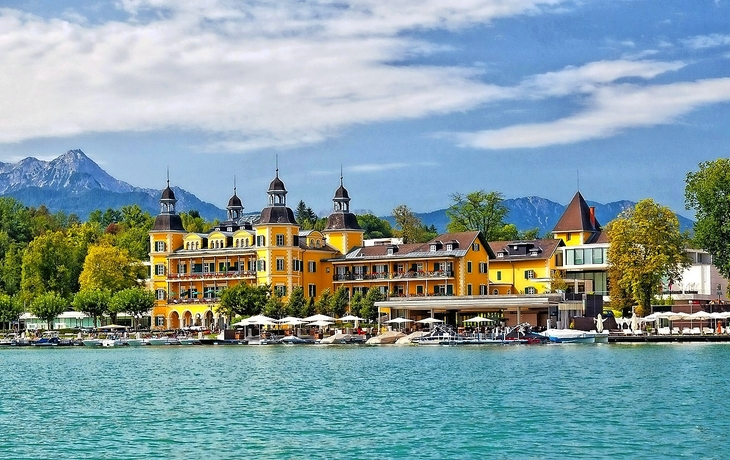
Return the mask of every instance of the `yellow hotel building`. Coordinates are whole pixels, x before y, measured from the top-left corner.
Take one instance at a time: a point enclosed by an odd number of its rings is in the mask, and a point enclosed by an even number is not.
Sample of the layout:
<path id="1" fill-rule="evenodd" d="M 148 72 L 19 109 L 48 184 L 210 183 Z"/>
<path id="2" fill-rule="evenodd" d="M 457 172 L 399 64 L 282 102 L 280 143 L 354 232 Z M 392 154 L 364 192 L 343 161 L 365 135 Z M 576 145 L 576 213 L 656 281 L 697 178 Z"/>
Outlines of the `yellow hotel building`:
<path id="1" fill-rule="evenodd" d="M 176 211 L 177 200 L 168 184 L 160 199 L 161 210 L 150 233 L 151 285 L 157 299 L 152 314 L 152 328 L 163 329 L 199 325 L 205 327 L 224 327 L 225 319 L 219 316 L 216 309 L 222 290 L 240 283 L 270 285 L 279 296 L 286 297 L 294 287 L 301 286 L 308 297 L 317 297 L 326 289 L 346 288 L 351 295 L 358 291 L 365 293 L 369 289 L 378 289 L 389 297 L 477 296 L 489 294 L 489 262 L 495 255 L 479 232 L 445 233 L 426 243 L 366 245 L 355 215 L 350 212 L 350 196 L 341 182 L 333 197 L 333 208 L 324 231 L 302 231 L 295 220 L 294 213 L 286 204 L 287 191 L 277 171 L 268 190 L 268 205 L 263 209 L 257 222 L 252 223 L 243 219 L 243 205 L 235 190 L 227 205 L 227 220 L 217 225 L 211 232 L 204 234 L 186 232 Z"/>

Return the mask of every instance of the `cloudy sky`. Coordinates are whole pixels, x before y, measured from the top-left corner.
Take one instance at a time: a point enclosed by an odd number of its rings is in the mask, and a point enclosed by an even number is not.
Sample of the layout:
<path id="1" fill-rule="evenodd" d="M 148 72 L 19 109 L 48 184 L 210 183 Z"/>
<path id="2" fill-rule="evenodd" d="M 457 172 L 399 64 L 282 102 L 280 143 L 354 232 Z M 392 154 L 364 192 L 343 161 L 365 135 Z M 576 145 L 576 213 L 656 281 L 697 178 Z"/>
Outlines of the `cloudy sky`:
<path id="1" fill-rule="evenodd" d="M 730 0 L 319 0 L 152 0 L 82 1 L 3 0 L 0 19 L 0 161 L 13 162 L 28 156 L 50 159 L 78 147 L 113 176 L 140 187 L 163 188 L 168 166 L 171 182 L 222 208 L 232 193 L 234 178 L 247 211 L 259 210 L 266 202 L 266 187 L 274 175 L 276 155 L 292 208 L 301 198 L 317 212 L 327 212 L 342 171 L 355 209 L 385 214 L 400 203 L 420 212 L 446 207 L 453 192 L 498 191 L 508 198 L 535 195 L 566 204 L 578 188 L 588 200 L 603 202 L 652 198 L 684 214 L 684 176 L 701 162 L 729 156 L 730 141 Z"/>

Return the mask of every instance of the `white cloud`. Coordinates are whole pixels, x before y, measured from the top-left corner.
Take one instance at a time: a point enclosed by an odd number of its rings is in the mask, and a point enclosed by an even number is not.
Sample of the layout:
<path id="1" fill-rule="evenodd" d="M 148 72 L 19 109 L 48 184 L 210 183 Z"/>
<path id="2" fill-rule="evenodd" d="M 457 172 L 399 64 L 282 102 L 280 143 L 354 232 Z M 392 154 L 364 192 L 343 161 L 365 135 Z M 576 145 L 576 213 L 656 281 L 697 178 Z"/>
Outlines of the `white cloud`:
<path id="1" fill-rule="evenodd" d="M 681 41 L 684 45 L 692 49 L 698 50 L 712 48 L 727 46 L 730 46 L 730 35 L 712 34 L 708 35 L 697 36 Z"/>
<path id="2" fill-rule="evenodd" d="M 507 97 L 503 88 L 481 83 L 477 69 L 452 66 L 400 66 L 390 64 L 410 56 L 442 51 L 431 44 L 409 38 L 402 32 L 423 29 L 454 29 L 517 14 L 534 14 L 572 2 L 567 0 L 467 0 L 447 4 L 440 0 L 414 1 L 354 0 L 348 3 L 281 1 L 236 2 L 228 0 L 181 1 L 177 0 L 119 0 L 116 6 L 131 16 L 128 22 L 109 21 L 90 25 L 71 10 L 64 15 L 74 20 L 41 19 L 12 9 L 0 9 L 0 98 L 3 110 L 0 120 L 0 144 L 42 137 L 69 136 L 93 132 L 147 131 L 168 128 L 202 131 L 225 138 L 206 149 L 242 150 L 293 146 L 318 142 L 351 125 L 468 110 L 488 101 Z"/>
<path id="3" fill-rule="evenodd" d="M 610 136 L 621 130 L 634 127 L 651 126 L 673 122 L 679 117 L 705 104 L 730 101 L 730 78 L 704 80 L 643 87 L 625 84 L 601 88 L 592 96 L 585 111 L 553 122 L 517 125 L 501 129 L 459 134 L 458 139 L 462 146 L 485 149 L 530 148 L 571 143 Z"/>
<path id="4" fill-rule="evenodd" d="M 591 93 L 600 87 L 624 78 L 632 78 L 651 79 L 663 73 L 678 70 L 686 65 L 682 62 L 666 62 L 617 60 L 592 62 L 580 67 L 568 67 L 562 70 L 538 75 L 526 79 L 518 88 L 518 92 L 532 97 L 561 96 L 578 93 Z"/>

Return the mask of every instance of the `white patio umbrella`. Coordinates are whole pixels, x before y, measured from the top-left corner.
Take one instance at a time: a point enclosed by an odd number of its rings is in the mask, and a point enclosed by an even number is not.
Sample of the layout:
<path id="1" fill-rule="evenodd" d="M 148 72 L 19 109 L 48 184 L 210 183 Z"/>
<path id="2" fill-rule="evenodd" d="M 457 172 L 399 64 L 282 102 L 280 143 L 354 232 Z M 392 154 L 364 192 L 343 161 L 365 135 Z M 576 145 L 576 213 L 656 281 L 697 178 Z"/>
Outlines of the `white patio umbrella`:
<path id="1" fill-rule="evenodd" d="M 359 321 L 363 321 L 366 319 L 353 315 L 346 315 L 336 320 L 342 322 Z"/>
<path id="2" fill-rule="evenodd" d="M 469 319 L 463 320 L 463 322 L 474 322 L 478 323 L 485 322 L 495 322 L 495 320 L 489 318 L 477 316 Z"/>
<path id="3" fill-rule="evenodd" d="M 397 317 L 395 318 L 385 322 L 388 323 L 390 323 L 401 324 L 409 322 L 413 322 L 413 320 L 400 317 Z"/>
<path id="4" fill-rule="evenodd" d="M 297 325 L 302 324 L 306 321 L 304 321 L 300 318 L 291 316 L 288 316 L 275 321 L 278 323 L 284 325 L 284 324 L 289 325 Z"/>
<path id="5" fill-rule="evenodd" d="M 702 334 L 704 334 L 704 330 L 702 326 L 702 321 L 706 319 L 711 319 L 712 315 L 706 311 L 700 310 L 696 312 L 691 314 L 690 317 L 691 320 L 699 320 L 700 322 L 700 329 Z"/>
<path id="6" fill-rule="evenodd" d="M 323 320 L 316 320 L 318 321 L 311 322 L 306 325 L 312 326 L 323 327 L 324 327 L 335 323 L 332 322 Z"/>
<path id="7" fill-rule="evenodd" d="M 336 318 L 327 315 L 321 314 L 316 314 L 311 316 L 303 318 L 303 321 L 307 322 L 320 321 L 330 321 L 334 322 Z"/>
<path id="8" fill-rule="evenodd" d="M 602 333 L 604 329 L 603 323 L 603 319 L 601 314 L 599 313 L 596 318 L 596 330 L 598 333 Z"/>
<path id="9" fill-rule="evenodd" d="M 442 323 L 445 321 L 431 317 L 421 320 L 415 322 L 418 322 L 416 323 L 425 324 Z"/>

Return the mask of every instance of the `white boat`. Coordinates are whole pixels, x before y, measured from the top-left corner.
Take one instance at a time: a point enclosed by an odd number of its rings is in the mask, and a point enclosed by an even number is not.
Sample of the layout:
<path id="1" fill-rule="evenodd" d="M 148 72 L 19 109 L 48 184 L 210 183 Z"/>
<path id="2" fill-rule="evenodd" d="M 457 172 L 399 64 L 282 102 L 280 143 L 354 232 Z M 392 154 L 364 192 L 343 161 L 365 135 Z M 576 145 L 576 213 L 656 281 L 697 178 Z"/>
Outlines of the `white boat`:
<path id="1" fill-rule="evenodd" d="M 135 338 L 131 339 L 127 339 L 127 344 L 130 346 L 146 346 L 150 345 L 149 341 L 148 339 L 140 338 Z"/>
<path id="2" fill-rule="evenodd" d="M 148 339 L 149 345 L 181 345 L 180 340 L 176 337 L 160 336 L 162 337 L 152 337 Z"/>
<path id="3" fill-rule="evenodd" d="M 542 334 L 549 338 L 550 342 L 563 343 L 596 343 L 596 332 L 589 332 L 572 329 L 549 329 L 542 333 Z M 607 341 L 607 334 L 606 339 Z"/>
<path id="4" fill-rule="evenodd" d="M 110 335 L 101 340 L 101 347 L 113 347 L 124 346 L 128 345 L 125 339 L 120 336 L 114 335 Z"/>
<path id="5" fill-rule="evenodd" d="M 102 339 L 94 338 L 89 338 L 91 339 L 86 339 L 82 341 L 85 347 L 86 346 L 95 347 L 103 345 L 102 344 Z"/>

